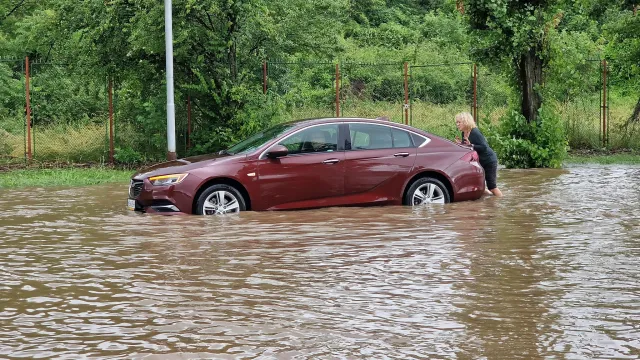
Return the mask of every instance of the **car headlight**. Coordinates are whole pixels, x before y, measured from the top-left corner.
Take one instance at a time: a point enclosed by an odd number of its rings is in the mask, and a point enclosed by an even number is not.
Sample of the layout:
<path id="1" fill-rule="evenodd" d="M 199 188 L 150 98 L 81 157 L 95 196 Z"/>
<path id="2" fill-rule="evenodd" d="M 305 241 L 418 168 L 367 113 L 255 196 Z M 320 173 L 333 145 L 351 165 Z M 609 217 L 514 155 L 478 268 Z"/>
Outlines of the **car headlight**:
<path id="1" fill-rule="evenodd" d="M 188 174 L 184 173 L 185 174 L 176 174 L 157 176 L 151 177 L 148 179 L 151 183 L 152 185 L 159 186 L 175 185 L 181 182 L 186 178 Z"/>

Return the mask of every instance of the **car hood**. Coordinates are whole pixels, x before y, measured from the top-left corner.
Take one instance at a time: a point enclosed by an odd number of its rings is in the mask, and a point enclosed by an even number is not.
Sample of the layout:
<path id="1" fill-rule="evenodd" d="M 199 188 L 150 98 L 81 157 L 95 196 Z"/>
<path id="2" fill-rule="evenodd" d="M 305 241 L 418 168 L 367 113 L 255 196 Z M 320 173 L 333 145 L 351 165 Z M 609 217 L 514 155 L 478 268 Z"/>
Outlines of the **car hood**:
<path id="1" fill-rule="evenodd" d="M 141 179 L 153 176 L 164 175 L 187 172 L 191 170 L 213 165 L 217 163 L 232 161 L 239 159 L 244 159 L 247 155 L 229 155 L 207 154 L 197 156 L 189 157 L 181 159 L 159 163 L 142 169 L 135 173 L 131 178 Z"/>

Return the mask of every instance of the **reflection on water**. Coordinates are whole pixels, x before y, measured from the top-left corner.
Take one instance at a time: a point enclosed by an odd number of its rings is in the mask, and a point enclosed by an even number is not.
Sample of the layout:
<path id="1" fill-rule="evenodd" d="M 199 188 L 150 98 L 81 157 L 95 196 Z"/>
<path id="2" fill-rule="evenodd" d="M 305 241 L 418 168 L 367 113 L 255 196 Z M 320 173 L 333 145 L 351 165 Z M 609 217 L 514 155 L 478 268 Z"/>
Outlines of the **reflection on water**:
<path id="1" fill-rule="evenodd" d="M 135 214 L 125 211 L 126 185 L 0 192 L 0 357 L 5 358 L 256 358 L 487 358 L 638 358 L 640 354 L 640 205 L 640 168 L 608 166 L 549 170 L 501 171 L 499 184 L 507 197 L 416 209 L 400 207 L 332 209 L 292 212 L 245 213 L 223 217 L 167 217 Z"/>

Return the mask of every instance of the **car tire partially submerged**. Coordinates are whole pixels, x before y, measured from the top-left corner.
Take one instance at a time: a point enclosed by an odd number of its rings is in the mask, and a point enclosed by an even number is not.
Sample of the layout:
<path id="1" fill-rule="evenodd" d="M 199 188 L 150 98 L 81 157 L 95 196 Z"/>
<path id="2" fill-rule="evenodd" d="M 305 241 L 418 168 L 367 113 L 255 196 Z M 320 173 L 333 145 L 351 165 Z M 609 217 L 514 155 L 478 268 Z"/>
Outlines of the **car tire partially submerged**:
<path id="1" fill-rule="evenodd" d="M 201 215 L 220 215 L 224 214 L 235 213 L 246 210 L 246 202 L 241 193 L 235 188 L 229 185 L 223 184 L 215 184 L 210 186 L 200 194 L 197 201 L 196 208 L 196 214 Z"/>
<path id="2" fill-rule="evenodd" d="M 403 201 L 404 205 L 415 206 L 420 206 L 433 203 L 439 204 L 450 203 L 451 200 L 449 192 L 446 186 L 440 181 L 434 178 L 428 177 L 423 177 L 414 182 L 407 191 Z"/>

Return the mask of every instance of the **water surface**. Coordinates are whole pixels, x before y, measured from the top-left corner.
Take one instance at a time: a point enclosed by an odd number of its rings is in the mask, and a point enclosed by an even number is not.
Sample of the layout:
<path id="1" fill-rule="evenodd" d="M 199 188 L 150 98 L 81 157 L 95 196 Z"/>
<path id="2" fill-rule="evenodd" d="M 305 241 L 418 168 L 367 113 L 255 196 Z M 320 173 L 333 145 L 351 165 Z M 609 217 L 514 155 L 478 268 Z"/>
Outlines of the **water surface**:
<path id="1" fill-rule="evenodd" d="M 561 170 L 502 170 L 498 182 L 506 197 L 416 209 L 404 207 L 341 208 L 288 212 L 248 212 L 233 216 L 215 217 L 139 215 L 125 210 L 127 184 L 74 188 L 0 190 L 0 358 L 184 359 L 214 358 L 305 359 L 309 358 L 444 359 L 640 358 L 640 168 L 627 166 L 582 166 Z"/>

